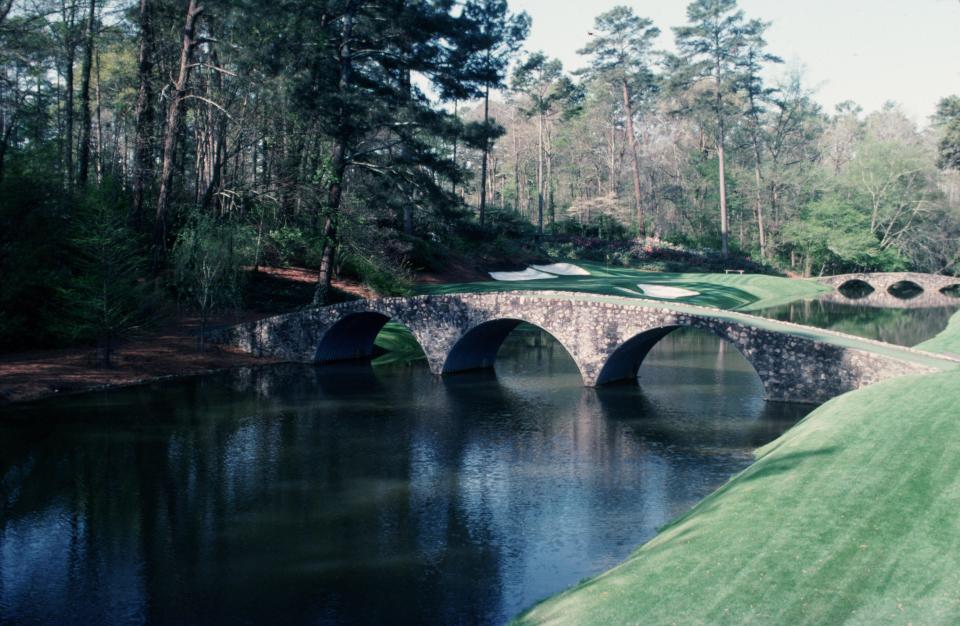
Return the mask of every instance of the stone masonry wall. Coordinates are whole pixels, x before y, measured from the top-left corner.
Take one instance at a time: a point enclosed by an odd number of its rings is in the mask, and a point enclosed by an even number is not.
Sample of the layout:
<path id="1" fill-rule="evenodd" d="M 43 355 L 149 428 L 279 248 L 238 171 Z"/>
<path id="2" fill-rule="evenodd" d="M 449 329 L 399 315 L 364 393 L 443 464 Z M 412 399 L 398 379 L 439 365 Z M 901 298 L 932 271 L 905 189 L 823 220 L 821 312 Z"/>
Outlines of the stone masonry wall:
<path id="1" fill-rule="evenodd" d="M 942 275 L 911 272 L 890 272 L 886 273 L 878 272 L 876 273 L 856 273 L 822 277 L 815 280 L 822 284 L 837 288 L 851 281 L 861 281 L 873 287 L 877 292 L 886 292 L 894 284 L 905 281 L 911 282 L 923 288 L 925 292 L 938 292 L 942 289 L 956 285 L 960 285 L 960 278 Z"/>
<path id="2" fill-rule="evenodd" d="M 336 333 L 349 332 L 339 338 L 339 345 L 355 342 L 358 348 L 350 357 L 369 356 L 372 341 L 386 317 L 408 326 L 423 348 L 432 371 L 437 374 L 490 365 L 490 357 L 512 327 L 501 320 L 517 320 L 537 325 L 559 341 L 577 364 L 585 385 L 595 387 L 612 355 L 630 367 L 617 369 L 614 379 L 603 378 L 602 383 L 636 374 L 636 368 L 653 343 L 674 327 L 692 327 L 707 330 L 734 344 L 757 371 L 769 400 L 819 403 L 843 392 L 896 376 L 933 370 L 929 367 L 862 350 L 848 348 L 787 333 L 768 330 L 711 316 L 708 308 L 701 314 L 682 313 L 643 305 L 643 301 L 624 303 L 600 299 L 594 300 L 560 292 L 505 292 L 485 294 L 459 294 L 362 300 L 288 314 L 222 329 L 213 334 L 212 340 L 255 354 L 305 362 L 345 357 L 343 350 L 326 351 Z M 359 313 L 377 313 L 363 317 L 379 323 L 351 324 L 343 322 Z M 648 333 L 652 341 L 627 341 Z M 447 360 L 456 348 L 458 357 Z"/>

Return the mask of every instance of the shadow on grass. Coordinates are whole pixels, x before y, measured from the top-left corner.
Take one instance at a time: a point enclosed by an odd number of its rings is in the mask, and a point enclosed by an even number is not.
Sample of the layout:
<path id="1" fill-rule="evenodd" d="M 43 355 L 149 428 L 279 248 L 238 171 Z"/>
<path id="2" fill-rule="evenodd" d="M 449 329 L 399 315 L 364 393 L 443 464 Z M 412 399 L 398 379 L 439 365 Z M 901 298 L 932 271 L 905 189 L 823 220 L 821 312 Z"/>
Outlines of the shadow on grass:
<path id="1" fill-rule="evenodd" d="M 774 459 L 765 458 L 758 461 L 752 466 L 753 470 L 749 468 L 734 481 L 730 483 L 731 488 L 737 483 L 754 481 L 785 473 L 794 469 L 803 462 L 811 458 L 828 456 L 833 454 L 838 450 L 836 446 L 807 451 L 783 454 Z"/>

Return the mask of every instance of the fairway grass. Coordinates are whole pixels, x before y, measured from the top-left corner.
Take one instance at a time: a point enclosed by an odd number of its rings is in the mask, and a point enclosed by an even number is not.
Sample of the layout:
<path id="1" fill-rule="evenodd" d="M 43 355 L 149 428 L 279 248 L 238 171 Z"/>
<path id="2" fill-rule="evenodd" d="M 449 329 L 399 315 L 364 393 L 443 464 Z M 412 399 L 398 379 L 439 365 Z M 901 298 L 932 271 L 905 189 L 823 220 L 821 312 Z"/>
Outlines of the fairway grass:
<path id="1" fill-rule="evenodd" d="M 950 372 L 894 379 L 833 399 L 771 444 L 757 451 L 756 462 L 671 524 L 619 566 L 531 609 L 517 620 L 517 624 L 960 624 L 960 401 L 960 375 Z"/>
<path id="2" fill-rule="evenodd" d="M 590 276 L 559 276 L 555 278 L 523 281 L 494 281 L 419 285 L 419 292 L 428 294 L 470 293 L 519 290 L 523 291 L 544 290 L 581 292 L 622 297 L 645 297 L 637 291 L 639 283 L 673 287 L 698 292 L 693 296 L 675 299 L 680 302 L 724 309 L 754 310 L 829 292 L 830 288 L 811 281 L 756 274 L 678 273 L 653 272 L 626 268 L 608 267 L 598 263 L 575 261 L 576 265 L 590 272 Z"/>
<path id="3" fill-rule="evenodd" d="M 960 356 L 960 310 L 950 318 L 947 328 L 934 337 L 915 346 L 918 349 L 950 355 Z"/>
<path id="4" fill-rule="evenodd" d="M 804 298 L 811 298 L 832 290 L 813 281 L 792 279 L 756 274 L 676 273 L 652 272 L 626 268 L 608 267 L 594 262 L 576 261 L 572 263 L 588 271 L 589 276 L 559 276 L 549 279 L 518 281 L 493 281 L 462 283 L 424 284 L 417 287 L 420 294 L 482 293 L 510 291 L 567 291 L 624 298 L 647 298 L 637 290 L 639 283 L 696 291 L 694 296 L 667 299 L 666 301 L 732 310 L 748 311 L 757 310 Z M 377 362 L 382 363 L 422 358 L 422 352 L 412 335 L 400 324 L 390 323 L 381 331 L 376 341 L 377 347 L 395 353 L 380 358 Z"/>

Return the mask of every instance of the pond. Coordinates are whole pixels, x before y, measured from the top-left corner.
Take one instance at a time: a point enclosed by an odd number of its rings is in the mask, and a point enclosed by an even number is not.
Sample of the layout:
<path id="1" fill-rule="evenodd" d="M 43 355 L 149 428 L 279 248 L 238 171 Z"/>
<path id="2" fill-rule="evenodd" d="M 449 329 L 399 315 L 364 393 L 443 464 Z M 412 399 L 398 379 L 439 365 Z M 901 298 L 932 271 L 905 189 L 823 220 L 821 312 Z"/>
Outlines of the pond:
<path id="1" fill-rule="evenodd" d="M 752 462 L 752 451 L 778 436 L 810 410 L 810 406 L 765 402 L 758 377 L 734 347 L 689 329 L 668 335 L 649 355 L 637 383 L 597 390 L 583 388 L 572 360 L 552 338 L 528 327 L 514 331 L 501 351 L 496 370 L 436 379 L 422 361 L 390 365 L 274 366 L 9 407 L 0 416 L 0 622 L 67 624 L 240 622 L 352 624 L 365 623 L 501 623 L 538 600 L 617 564 L 656 531 Z"/>
<path id="2" fill-rule="evenodd" d="M 750 312 L 755 315 L 827 329 L 904 346 L 912 346 L 932 338 L 945 329 L 951 316 L 960 308 L 960 299 L 956 306 L 944 306 L 909 308 L 884 308 L 859 304 L 853 298 L 848 302 L 839 302 L 830 297 L 821 299 L 808 299 Z"/>

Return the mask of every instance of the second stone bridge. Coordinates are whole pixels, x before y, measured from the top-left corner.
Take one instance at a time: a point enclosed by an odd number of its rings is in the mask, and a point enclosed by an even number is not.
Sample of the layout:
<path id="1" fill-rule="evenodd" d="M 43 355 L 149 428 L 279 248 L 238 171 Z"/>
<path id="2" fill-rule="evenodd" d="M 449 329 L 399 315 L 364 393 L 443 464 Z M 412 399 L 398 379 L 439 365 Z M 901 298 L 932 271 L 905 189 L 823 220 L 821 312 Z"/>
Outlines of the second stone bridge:
<path id="1" fill-rule="evenodd" d="M 291 361 L 323 363 L 372 357 L 376 336 L 389 319 L 407 326 L 422 347 L 431 371 L 440 375 L 492 366 L 504 338 L 520 323 L 529 323 L 551 334 L 565 349 L 576 364 L 587 387 L 635 378 L 647 353 L 660 339 L 679 327 L 705 329 L 734 345 L 752 365 L 763 383 L 767 399 L 818 403 L 844 392 L 890 377 L 957 367 L 958 363 L 945 357 L 839 334 L 731 312 L 680 304 L 562 292 L 501 292 L 457 294 L 362 300 L 309 309 L 226 328 L 213 333 L 212 340 L 255 354 Z"/>

